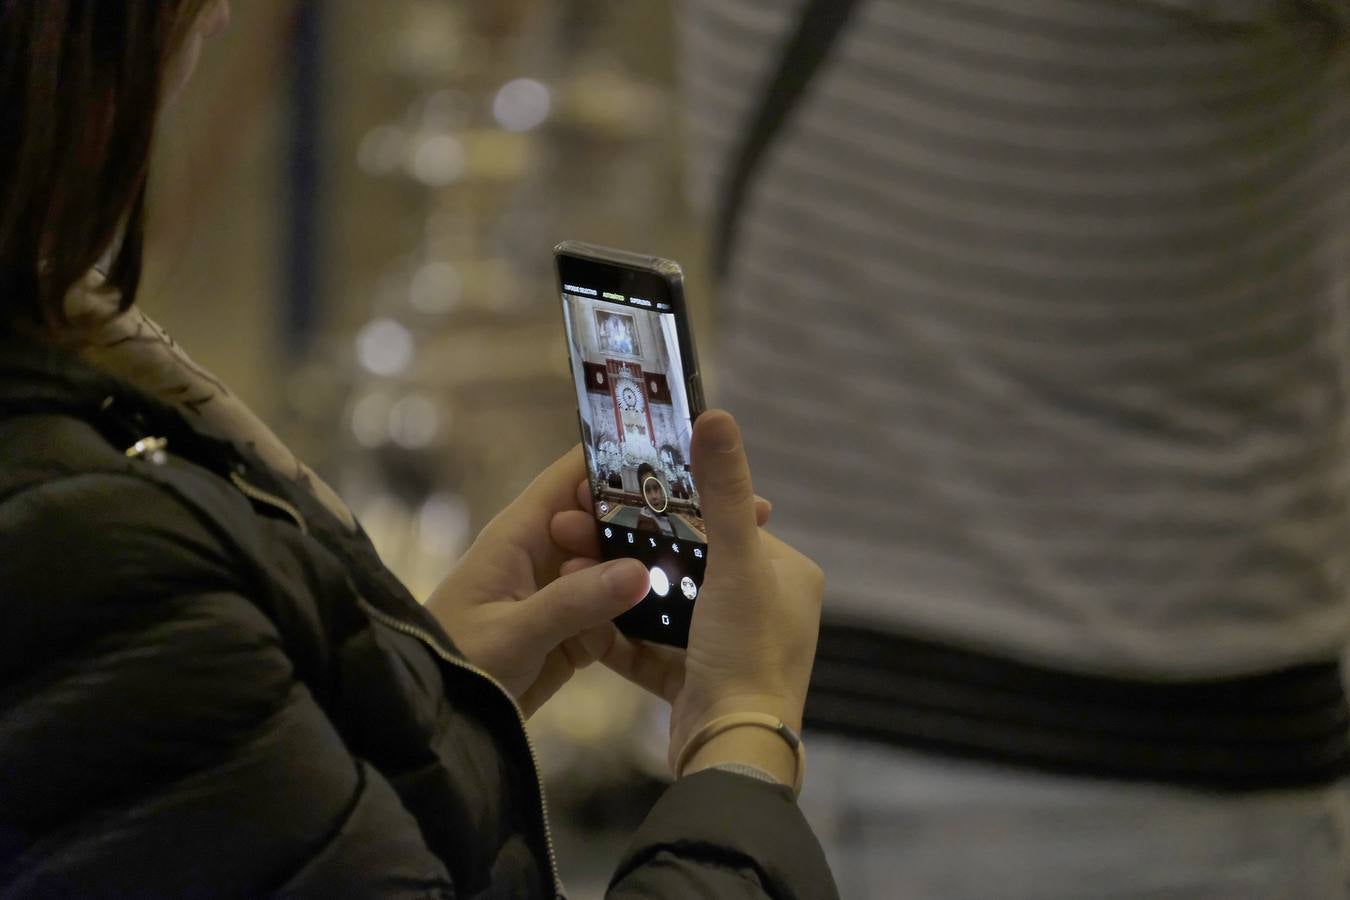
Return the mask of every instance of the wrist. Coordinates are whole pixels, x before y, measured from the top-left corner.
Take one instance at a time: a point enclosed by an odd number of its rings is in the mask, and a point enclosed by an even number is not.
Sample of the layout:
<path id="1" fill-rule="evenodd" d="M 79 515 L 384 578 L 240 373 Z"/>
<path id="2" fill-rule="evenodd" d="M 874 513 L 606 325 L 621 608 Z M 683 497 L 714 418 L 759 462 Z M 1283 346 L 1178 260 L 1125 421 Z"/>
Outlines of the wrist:
<path id="1" fill-rule="evenodd" d="M 714 770 L 738 775 L 778 786 L 786 786 L 777 778 L 757 767 L 748 764 L 737 762 L 719 763 L 700 771 Z"/>
<path id="2" fill-rule="evenodd" d="M 675 773 L 677 777 L 691 774 L 716 766 L 731 764 L 747 765 L 764 772 L 783 785 L 795 788 L 799 773 L 798 756 L 792 745 L 780 735 L 767 728 L 741 725 L 714 735 L 700 745 L 683 762 L 683 770 Z"/>
<path id="3" fill-rule="evenodd" d="M 727 695 L 701 703 L 688 697 L 677 702 L 671 730 L 670 763 L 674 765 L 677 756 L 693 736 L 708 723 L 723 716 L 739 713 L 759 713 L 778 718 L 796 733 L 801 733 L 803 701 L 792 698 L 785 694 L 755 693 L 747 692 Z"/>

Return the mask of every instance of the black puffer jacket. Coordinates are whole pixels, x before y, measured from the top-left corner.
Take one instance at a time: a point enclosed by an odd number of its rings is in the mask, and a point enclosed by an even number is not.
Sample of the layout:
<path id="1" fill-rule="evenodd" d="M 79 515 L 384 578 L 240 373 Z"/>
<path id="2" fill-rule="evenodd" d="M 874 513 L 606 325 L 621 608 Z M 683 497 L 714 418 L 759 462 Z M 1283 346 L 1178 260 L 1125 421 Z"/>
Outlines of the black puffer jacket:
<path id="1" fill-rule="evenodd" d="M 348 535 L 311 497 L 230 448 L 196 433 L 177 413 L 64 355 L 0 340 L 0 898 L 63 896 L 551 897 L 559 893 L 537 774 L 517 710 L 501 690 L 462 661 L 447 636 L 382 565 L 365 537 Z M 835 897 L 820 849 L 787 791 L 735 775 L 709 771 L 671 785 L 636 835 L 610 886 L 614 898 Z M 128 458 L 124 449 L 145 436 L 168 438 L 166 459 Z"/>

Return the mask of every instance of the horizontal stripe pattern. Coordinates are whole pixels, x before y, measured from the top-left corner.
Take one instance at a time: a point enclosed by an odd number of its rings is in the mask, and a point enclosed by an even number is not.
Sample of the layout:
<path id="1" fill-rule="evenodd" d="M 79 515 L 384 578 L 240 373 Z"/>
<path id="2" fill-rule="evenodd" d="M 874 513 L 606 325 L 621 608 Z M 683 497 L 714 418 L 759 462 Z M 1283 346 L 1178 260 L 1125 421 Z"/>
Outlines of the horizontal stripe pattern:
<path id="1" fill-rule="evenodd" d="M 1328 662 L 1238 679 L 1158 683 L 1079 676 L 1009 662 L 948 647 L 856 629 L 829 626 L 822 631 L 806 714 L 807 727 L 971 758 L 1114 779 L 1146 780 L 1214 790 L 1246 791 L 1333 783 L 1350 773 L 1349 720 L 1337 664 Z"/>
<path id="2" fill-rule="evenodd" d="M 749 191 L 727 285 L 717 383 L 745 427 L 759 491 L 774 499 L 776 527 L 823 562 L 837 616 L 1080 671 L 1135 677 L 1217 677 L 1331 658 L 1347 643 L 1350 527 L 1350 3 L 1283 0 L 1024 0 L 866 0 L 767 155 Z M 802 0 L 687 0 L 682 25 L 692 195 L 705 212 Z"/>

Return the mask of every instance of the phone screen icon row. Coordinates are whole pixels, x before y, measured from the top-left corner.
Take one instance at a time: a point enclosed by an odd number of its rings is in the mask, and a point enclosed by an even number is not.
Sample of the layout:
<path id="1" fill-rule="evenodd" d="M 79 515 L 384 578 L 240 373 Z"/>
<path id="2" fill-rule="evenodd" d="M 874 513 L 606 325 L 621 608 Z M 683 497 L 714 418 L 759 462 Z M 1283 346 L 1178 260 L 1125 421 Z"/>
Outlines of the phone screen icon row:
<path id="1" fill-rule="evenodd" d="M 658 550 L 667 549 L 675 555 L 683 555 L 689 553 L 694 559 L 704 559 L 704 548 L 700 546 L 689 547 L 679 541 L 662 540 L 648 535 L 641 536 L 629 529 L 605 525 L 602 532 L 606 540 L 617 541 L 635 547 L 642 546 L 648 550 Z"/>

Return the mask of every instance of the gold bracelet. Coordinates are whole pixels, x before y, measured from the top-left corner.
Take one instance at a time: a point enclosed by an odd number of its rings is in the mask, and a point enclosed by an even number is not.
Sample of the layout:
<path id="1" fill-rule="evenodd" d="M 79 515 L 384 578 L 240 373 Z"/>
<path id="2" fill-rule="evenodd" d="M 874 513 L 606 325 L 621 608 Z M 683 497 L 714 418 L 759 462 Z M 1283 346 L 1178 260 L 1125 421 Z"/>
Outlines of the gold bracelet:
<path id="1" fill-rule="evenodd" d="M 745 726 L 765 728 L 779 735 L 793 751 L 795 759 L 795 769 L 792 787 L 794 795 L 799 795 L 803 783 L 806 765 L 805 748 L 800 736 L 789 726 L 780 719 L 763 713 L 744 712 L 724 715 L 707 722 L 687 742 L 677 757 L 675 768 L 676 778 L 681 777 L 690 758 L 713 738 L 735 728 Z"/>

